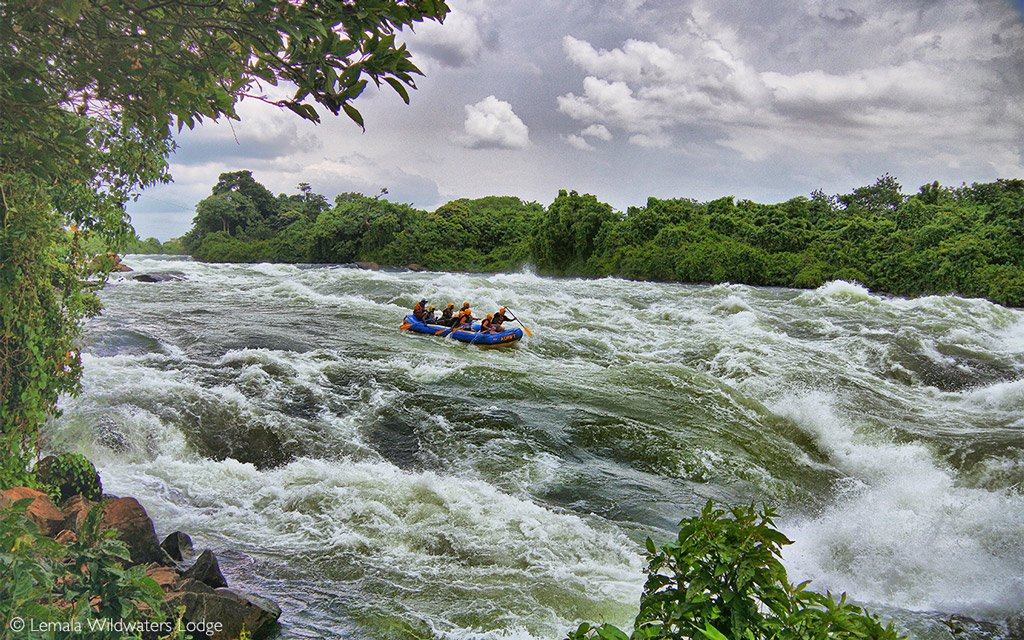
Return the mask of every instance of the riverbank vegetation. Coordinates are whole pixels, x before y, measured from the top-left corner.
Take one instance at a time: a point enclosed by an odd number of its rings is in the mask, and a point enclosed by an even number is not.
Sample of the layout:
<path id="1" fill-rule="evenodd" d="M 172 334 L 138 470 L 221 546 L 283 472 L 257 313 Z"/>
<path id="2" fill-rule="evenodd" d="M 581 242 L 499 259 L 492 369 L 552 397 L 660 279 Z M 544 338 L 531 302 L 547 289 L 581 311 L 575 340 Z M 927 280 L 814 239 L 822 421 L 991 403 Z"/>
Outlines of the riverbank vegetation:
<path id="1" fill-rule="evenodd" d="M 396 43 L 395 33 L 425 20 L 442 21 L 449 11 L 445 1 L 312 3 L 224 0 L 195 3 L 113 0 L 102 2 L 5 2 L 0 34 L 0 489 L 39 484 L 29 468 L 39 452 L 38 439 L 42 425 L 57 413 L 57 396 L 77 393 L 82 369 L 77 340 L 85 320 L 100 310 L 95 293 L 116 263 L 107 252 L 128 249 L 135 238 L 125 207 L 146 186 L 169 180 L 167 157 L 174 149 L 174 133 L 206 119 L 238 118 L 234 105 L 244 98 L 260 100 L 290 110 L 303 119 L 319 121 L 318 107 L 346 115 L 362 128 L 363 118 L 352 103 L 370 82 L 388 84 L 407 103 L 418 71 L 404 45 Z M 155 611 L 160 588 L 139 569 L 125 569 L 125 547 L 100 530 L 98 516 L 90 514 L 75 540 L 46 540 L 25 516 L 40 500 L 32 497 L 0 511 L 0 637 L 22 637 L 39 623 L 47 637 L 121 637 L 125 633 L 105 627 L 93 634 L 92 622 L 132 624 Z M 268 96 L 267 86 L 289 86 L 290 97 Z"/>
<path id="2" fill-rule="evenodd" d="M 1006 306 L 1024 307 L 1024 179 L 1001 179 L 991 183 L 946 187 L 934 182 L 907 196 L 895 178 L 887 174 L 847 194 L 826 195 L 820 191 L 772 205 L 725 197 L 710 201 L 649 198 L 646 204 L 620 213 L 591 195 L 561 191 L 548 207 L 509 196 L 454 200 L 429 213 L 386 200 L 386 191 L 373 197 L 348 192 L 337 197 L 333 206 L 303 183 L 296 195 L 273 195 L 246 171 L 222 174 L 211 195 L 197 204 L 194 225 L 181 242 L 197 259 L 215 262 L 303 262 L 326 263 L 374 262 L 395 266 L 417 264 L 432 270 L 475 271 L 509 271 L 532 263 L 541 274 L 699 283 L 741 283 L 750 285 L 813 288 L 833 279 L 856 281 L 874 291 L 907 296 L 950 294 L 985 298 Z"/>

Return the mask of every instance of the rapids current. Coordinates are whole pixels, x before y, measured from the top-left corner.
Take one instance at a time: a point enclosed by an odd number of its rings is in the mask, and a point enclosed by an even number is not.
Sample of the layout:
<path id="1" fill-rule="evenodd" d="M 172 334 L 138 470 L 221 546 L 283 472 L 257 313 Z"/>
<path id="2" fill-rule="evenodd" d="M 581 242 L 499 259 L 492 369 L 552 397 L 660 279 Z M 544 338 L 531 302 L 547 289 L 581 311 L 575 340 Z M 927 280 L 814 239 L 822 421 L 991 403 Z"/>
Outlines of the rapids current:
<path id="1" fill-rule="evenodd" d="M 89 323 L 83 342 L 84 387 L 46 434 L 49 447 L 81 450 L 98 464 L 107 493 L 137 496 L 162 534 L 181 529 L 218 554 L 230 584 L 274 598 L 283 608 L 281 638 L 559 638 L 582 620 L 631 625 L 644 579 L 641 552 L 643 539 L 668 540 L 680 518 L 694 515 L 709 498 L 729 505 L 764 501 L 781 511 L 777 525 L 794 541 L 784 556 L 791 580 L 847 594 L 921 639 L 949 637 L 940 620 L 959 613 L 1000 629 L 1024 611 L 1024 312 L 951 296 L 910 300 L 877 296 L 855 284 L 835 281 L 815 290 L 543 278 L 527 273 L 488 275 L 365 271 L 352 268 L 206 264 L 175 258 L 129 256 L 125 262 L 140 272 L 175 270 L 183 279 L 149 284 L 119 276 L 101 292 L 106 311 Z M 469 301 L 478 316 L 506 304 L 534 334 L 512 349 L 484 349 L 396 329 L 420 296 L 436 304 Z"/>

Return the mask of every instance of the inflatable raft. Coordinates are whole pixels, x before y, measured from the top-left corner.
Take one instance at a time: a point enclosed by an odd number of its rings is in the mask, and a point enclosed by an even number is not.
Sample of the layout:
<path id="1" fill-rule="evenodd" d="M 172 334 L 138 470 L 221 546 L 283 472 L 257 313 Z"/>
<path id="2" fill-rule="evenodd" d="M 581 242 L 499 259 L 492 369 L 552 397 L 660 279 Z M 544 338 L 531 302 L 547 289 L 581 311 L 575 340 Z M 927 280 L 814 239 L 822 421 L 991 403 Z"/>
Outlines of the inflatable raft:
<path id="1" fill-rule="evenodd" d="M 444 325 L 425 323 L 418 320 L 411 314 L 406 316 L 400 328 L 409 331 L 443 337 L 449 336 L 456 340 L 480 346 L 498 346 L 512 344 L 519 341 L 523 335 L 523 331 L 518 328 L 507 329 L 501 332 L 489 333 L 483 333 L 479 331 L 479 323 L 472 325 L 472 329 L 453 329 Z"/>

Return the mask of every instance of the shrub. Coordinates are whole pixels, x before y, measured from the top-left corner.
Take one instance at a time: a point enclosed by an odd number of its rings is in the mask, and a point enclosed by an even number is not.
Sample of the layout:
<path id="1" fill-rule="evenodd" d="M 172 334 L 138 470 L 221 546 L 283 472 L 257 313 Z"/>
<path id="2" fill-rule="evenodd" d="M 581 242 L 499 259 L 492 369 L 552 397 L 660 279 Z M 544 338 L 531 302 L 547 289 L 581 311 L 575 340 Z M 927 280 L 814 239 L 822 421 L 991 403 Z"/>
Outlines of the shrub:
<path id="1" fill-rule="evenodd" d="M 83 455 L 76 453 L 60 453 L 62 454 L 48 456 L 39 461 L 34 468 L 35 480 L 58 504 L 71 497 L 79 494 L 92 501 L 98 500 L 102 493 L 101 481 L 93 464 Z"/>
<path id="2" fill-rule="evenodd" d="M 884 626 L 872 615 L 846 601 L 845 593 L 837 602 L 829 592 L 823 595 L 806 589 L 808 581 L 795 586 L 790 583 L 780 559 L 781 546 L 792 543 L 773 527 L 773 512 L 765 507 L 759 514 L 753 506 L 733 508 L 728 512 L 714 508 L 709 500 L 699 516 L 681 521 L 678 540 L 657 549 L 652 540 L 647 539 L 648 576 L 631 636 L 609 624 L 594 627 L 586 622 L 568 636 L 568 640 L 596 638 L 611 640 L 670 638 L 696 638 L 700 640 L 794 640 L 835 638 L 846 640 L 899 640 L 892 625 Z"/>

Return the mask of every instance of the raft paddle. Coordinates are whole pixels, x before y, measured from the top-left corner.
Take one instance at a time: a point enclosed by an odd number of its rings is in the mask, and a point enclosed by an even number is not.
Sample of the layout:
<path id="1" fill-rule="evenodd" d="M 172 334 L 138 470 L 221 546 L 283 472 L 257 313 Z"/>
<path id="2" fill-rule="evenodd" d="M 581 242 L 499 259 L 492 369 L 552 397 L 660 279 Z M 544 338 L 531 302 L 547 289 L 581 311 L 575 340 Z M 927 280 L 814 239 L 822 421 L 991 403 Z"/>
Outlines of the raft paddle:
<path id="1" fill-rule="evenodd" d="M 533 335 L 531 331 L 514 315 L 513 315 L 512 319 L 519 323 L 525 331 L 526 332 L 528 336 L 532 337 Z"/>

